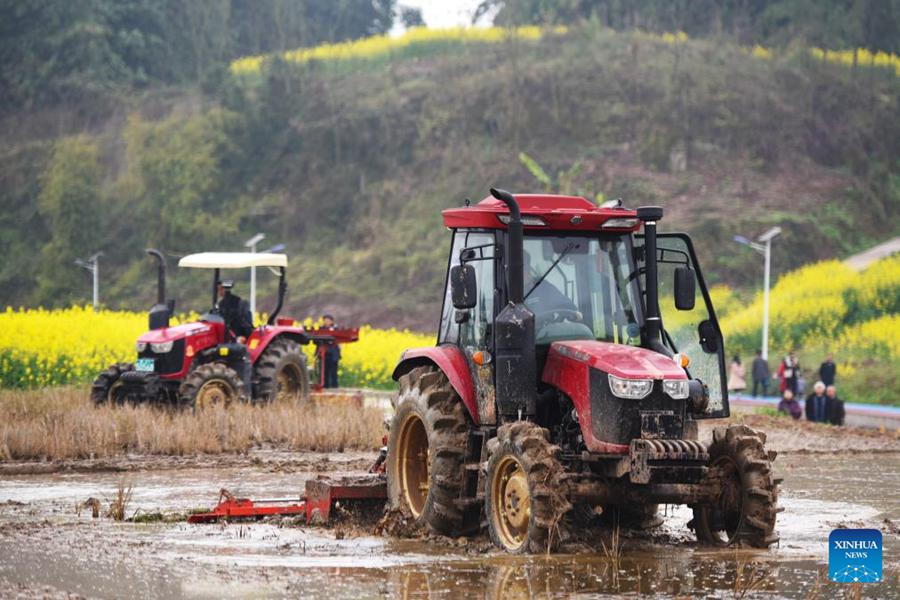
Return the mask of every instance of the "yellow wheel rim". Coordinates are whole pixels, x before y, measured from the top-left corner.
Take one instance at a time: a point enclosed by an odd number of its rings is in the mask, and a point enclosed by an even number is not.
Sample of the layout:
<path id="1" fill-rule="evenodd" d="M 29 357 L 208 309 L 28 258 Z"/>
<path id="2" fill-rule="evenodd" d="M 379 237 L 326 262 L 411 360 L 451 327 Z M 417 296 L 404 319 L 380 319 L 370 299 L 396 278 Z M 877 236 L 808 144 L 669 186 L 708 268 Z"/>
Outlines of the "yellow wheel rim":
<path id="1" fill-rule="evenodd" d="M 230 385 L 223 381 L 219 380 L 211 380 L 204 383 L 197 392 L 195 402 L 197 408 L 202 409 L 217 405 L 225 405 L 229 404 L 233 396 L 233 391 Z"/>
<path id="2" fill-rule="evenodd" d="M 122 381 L 115 381 L 110 387 L 107 394 L 107 400 L 108 404 L 112 405 L 117 402 L 117 391 L 125 385 Z"/>
<path id="3" fill-rule="evenodd" d="M 295 401 L 299 401 L 302 390 L 302 384 L 301 380 L 302 374 L 296 365 L 290 364 L 284 367 L 277 375 L 276 380 L 277 385 L 276 394 L 276 398 L 280 400 Z"/>
<path id="4" fill-rule="evenodd" d="M 509 550 L 518 550 L 526 541 L 531 515 L 531 500 L 526 473 L 517 459 L 512 456 L 505 456 L 500 461 L 494 472 L 491 484 L 492 517 L 494 521 L 495 529 L 502 544 Z"/>
<path id="5" fill-rule="evenodd" d="M 423 512 L 429 489 L 431 458 L 428 445 L 427 432 L 423 421 L 415 414 L 410 414 L 405 418 L 400 427 L 398 448 L 399 468 L 399 476 L 402 498 L 415 518 L 419 517 Z"/>

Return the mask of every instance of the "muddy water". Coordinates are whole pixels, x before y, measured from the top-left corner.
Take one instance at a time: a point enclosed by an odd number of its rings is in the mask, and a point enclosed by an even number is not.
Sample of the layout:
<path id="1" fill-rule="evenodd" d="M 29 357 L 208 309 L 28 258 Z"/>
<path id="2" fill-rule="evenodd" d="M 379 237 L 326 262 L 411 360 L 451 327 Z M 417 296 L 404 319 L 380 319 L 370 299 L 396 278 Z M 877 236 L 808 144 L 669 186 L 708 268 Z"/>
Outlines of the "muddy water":
<path id="1" fill-rule="evenodd" d="M 491 550 L 486 540 L 392 540 L 344 532 L 344 538 L 333 529 L 292 527 L 272 524 L 189 525 L 185 523 L 122 524 L 90 517 L 90 509 L 75 515 L 75 504 L 93 496 L 107 506 L 123 478 L 121 474 L 66 474 L 5 477 L 0 483 L 0 583 L 0 596 L 19 585 L 33 595 L 44 586 L 92 597 L 135 597 L 158 598 L 207 597 L 451 598 L 462 597 L 491 598 L 564 597 L 572 594 L 595 597 L 640 593 L 669 597 L 732 597 L 743 589 L 772 598 L 835 597 L 846 589 L 824 582 L 828 533 L 837 526 L 878 528 L 884 530 L 886 583 L 862 586 L 863 597 L 900 597 L 900 543 L 884 520 L 900 524 L 900 454 L 854 455 L 846 457 L 782 455 L 777 462 L 783 482 L 778 527 L 783 542 L 769 552 L 714 550 L 695 547 L 685 526 L 690 517 L 688 509 L 669 507 L 664 525 L 652 534 L 627 534 L 617 562 L 595 551 L 532 557 L 513 557 Z M 297 496 L 308 473 L 276 473 L 249 468 L 132 472 L 123 479 L 135 487 L 128 512 L 176 512 L 214 505 L 220 487 L 259 498 Z"/>

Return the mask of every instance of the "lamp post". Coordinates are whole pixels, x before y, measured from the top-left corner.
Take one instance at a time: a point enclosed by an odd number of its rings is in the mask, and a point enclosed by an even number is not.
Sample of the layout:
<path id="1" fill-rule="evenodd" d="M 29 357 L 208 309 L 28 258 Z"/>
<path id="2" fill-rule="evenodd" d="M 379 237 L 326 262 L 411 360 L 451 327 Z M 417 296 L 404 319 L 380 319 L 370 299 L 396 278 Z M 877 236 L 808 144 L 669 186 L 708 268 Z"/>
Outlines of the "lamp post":
<path id="1" fill-rule="evenodd" d="M 92 300 L 93 308 L 95 312 L 99 311 L 99 257 L 103 255 L 103 252 L 97 252 L 86 260 L 78 259 L 74 261 L 76 265 L 86 270 L 92 274 L 93 283 L 92 286 Z"/>
<path id="2" fill-rule="evenodd" d="M 250 297 L 250 309 L 255 319 L 256 309 L 256 270 L 255 266 L 251 266 Z M 245 247 L 250 248 L 250 252 L 255 254 L 257 244 L 265 238 L 265 234 L 261 233 L 258 233 L 245 242 Z"/>
<path id="3" fill-rule="evenodd" d="M 782 232 L 781 227 L 773 227 L 757 238 L 756 243 L 743 236 L 735 235 L 733 240 L 738 243 L 746 245 L 764 255 L 764 291 L 763 314 L 762 343 L 761 347 L 763 359 L 768 360 L 769 305 L 770 276 L 771 266 L 771 241 Z"/>

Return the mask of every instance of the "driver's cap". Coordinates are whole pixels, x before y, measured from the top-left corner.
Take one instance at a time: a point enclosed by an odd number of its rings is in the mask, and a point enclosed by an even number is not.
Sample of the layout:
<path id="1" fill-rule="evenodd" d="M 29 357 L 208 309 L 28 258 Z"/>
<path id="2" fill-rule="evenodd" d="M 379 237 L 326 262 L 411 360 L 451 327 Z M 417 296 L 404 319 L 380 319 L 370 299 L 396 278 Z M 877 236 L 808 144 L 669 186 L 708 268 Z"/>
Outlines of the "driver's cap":
<path id="1" fill-rule="evenodd" d="M 225 279 L 227 280 L 221 280 L 219 283 L 220 286 L 225 289 L 232 289 L 234 285 L 234 281 L 230 279 Z"/>

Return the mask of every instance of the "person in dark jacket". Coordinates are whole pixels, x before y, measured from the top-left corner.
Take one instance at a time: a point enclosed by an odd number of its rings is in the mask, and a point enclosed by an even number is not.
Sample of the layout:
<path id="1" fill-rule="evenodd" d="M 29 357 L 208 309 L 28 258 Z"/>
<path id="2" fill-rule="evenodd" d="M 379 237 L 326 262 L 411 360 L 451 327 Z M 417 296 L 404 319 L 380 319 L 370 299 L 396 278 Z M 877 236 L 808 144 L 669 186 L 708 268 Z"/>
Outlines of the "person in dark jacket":
<path id="1" fill-rule="evenodd" d="M 806 398 L 805 405 L 805 413 L 807 421 L 825 423 L 830 421 L 830 415 L 831 401 L 826 395 L 826 387 L 823 382 L 819 381 L 814 384 L 814 391 Z"/>
<path id="2" fill-rule="evenodd" d="M 829 401 L 828 416 L 828 420 L 832 425 L 839 426 L 844 425 L 845 411 L 844 402 L 836 394 L 836 388 L 833 384 L 826 388 L 826 396 Z"/>
<path id="3" fill-rule="evenodd" d="M 759 388 L 764 396 L 767 393 L 770 375 L 768 362 L 762 356 L 761 350 L 756 350 L 756 356 L 752 363 L 751 372 L 753 383 L 753 396 L 757 397 Z"/>
<path id="4" fill-rule="evenodd" d="M 226 327 L 238 338 L 246 338 L 253 332 L 253 318 L 247 302 L 232 292 L 234 284 L 233 280 L 221 280 L 218 286 L 219 301 L 216 306 L 217 313 L 224 319 Z"/>
<path id="5" fill-rule="evenodd" d="M 338 370 L 341 357 L 341 351 L 339 345 L 335 343 L 331 343 L 327 345 L 324 355 L 324 388 L 335 388 L 339 387 L 338 378 Z M 323 330 L 332 330 L 336 329 L 335 321 L 332 315 L 328 314 L 323 316 Z"/>
<path id="6" fill-rule="evenodd" d="M 821 381 L 827 386 L 831 386 L 835 384 L 836 368 L 836 364 L 834 363 L 832 355 L 828 355 L 825 361 L 820 365 L 819 373 Z"/>

